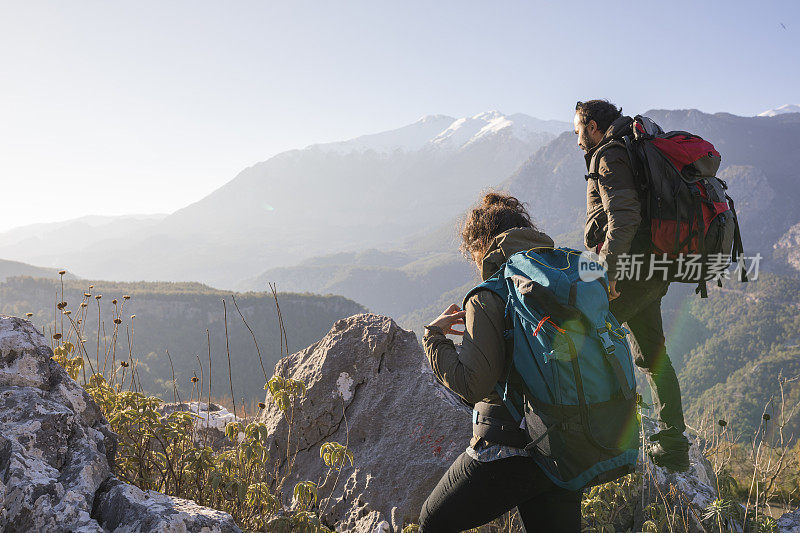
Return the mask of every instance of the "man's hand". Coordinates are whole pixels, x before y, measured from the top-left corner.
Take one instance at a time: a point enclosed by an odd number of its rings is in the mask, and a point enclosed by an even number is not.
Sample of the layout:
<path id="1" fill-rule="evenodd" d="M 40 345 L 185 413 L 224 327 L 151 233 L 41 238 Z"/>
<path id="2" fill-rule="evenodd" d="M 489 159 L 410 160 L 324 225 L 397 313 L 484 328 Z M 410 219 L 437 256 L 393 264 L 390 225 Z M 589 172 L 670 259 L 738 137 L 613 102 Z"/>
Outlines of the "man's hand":
<path id="1" fill-rule="evenodd" d="M 616 286 L 617 280 L 611 280 L 608 287 L 609 293 L 609 301 L 613 300 L 620 296 L 620 292 L 616 291 Z"/>
<path id="2" fill-rule="evenodd" d="M 436 326 L 442 329 L 445 334 L 461 335 L 465 334 L 463 330 L 454 330 L 453 326 L 457 324 L 465 324 L 465 311 L 461 310 L 459 306 L 455 304 L 451 304 L 441 315 L 428 325 L 431 326 Z"/>

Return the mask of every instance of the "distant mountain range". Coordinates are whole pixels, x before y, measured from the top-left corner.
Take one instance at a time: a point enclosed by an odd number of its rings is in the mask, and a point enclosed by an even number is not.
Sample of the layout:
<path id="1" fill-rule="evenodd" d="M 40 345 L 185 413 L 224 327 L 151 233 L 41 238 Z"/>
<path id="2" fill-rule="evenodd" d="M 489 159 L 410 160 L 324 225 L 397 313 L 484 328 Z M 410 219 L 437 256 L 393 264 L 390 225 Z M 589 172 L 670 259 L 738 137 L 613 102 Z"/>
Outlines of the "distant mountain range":
<path id="1" fill-rule="evenodd" d="M 97 246 L 105 250 L 124 249 L 131 236 L 152 227 L 165 218 L 167 214 L 133 214 L 118 216 L 102 216 L 90 215 L 58 222 L 40 223 L 22 226 L 0 233 L 0 257 L 39 264 L 51 265 L 56 270 L 63 268 L 74 272 L 76 263 L 70 259 L 76 254 L 92 252 L 92 247 Z M 78 272 L 84 276 L 87 272 Z"/>
<path id="2" fill-rule="evenodd" d="M 645 113 L 668 130 L 688 130 L 711 140 L 723 155 L 723 165 L 719 176 L 727 181 L 740 218 L 746 254 L 762 254 L 762 268 L 785 274 L 798 273 L 791 265 L 800 265 L 800 214 L 795 206 L 800 204 L 800 190 L 796 187 L 800 162 L 800 114 L 785 114 L 773 117 L 741 117 L 725 113 L 708 114 L 695 110 L 652 110 Z M 440 225 L 412 235 L 392 252 L 371 251 L 367 254 L 345 254 L 325 256 L 294 267 L 271 269 L 236 286 L 241 290 L 263 287 L 267 281 L 276 281 L 289 290 L 300 290 L 304 284 L 311 290 L 341 294 L 360 302 L 372 310 L 395 317 L 405 326 L 417 329 L 452 301 L 458 303 L 466 290 L 477 280 L 474 268 L 456 252 L 458 245 L 457 229 L 462 211 Z M 535 222 L 561 245 L 582 248 L 582 232 L 585 208 L 585 163 L 573 133 L 566 132 L 539 150 L 496 187 L 514 194 L 527 203 Z M 324 262 L 325 268 L 312 266 Z"/>
<path id="3" fill-rule="evenodd" d="M 375 151 L 381 153 L 392 153 L 398 150 L 407 151 L 441 148 L 450 149 L 462 149 L 473 144 L 490 139 L 499 134 L 506 138 L 541 145 L 543 139 L 551 138 L 569 129 L 571 125 L 567 122 L 554 120 L 541 120 L 521 113 L 505 115 L 497 111 L 489 111 L 471 117 L 457 118 L 444 115 L 426 115 L 411 125 L 380 133 L 361 136 L 347 141 L 317 145 L 320 149 L 345 154 L 353 152 Z"/>
<path id="4" fill-rule="evenodd" d="M 315 255 L 386 245 L 446 221 L 462 210 L 486 185 L 498 183 L 559 132 L 571 128 L 567 122 L 543 121 L 522 114 L 504 115 L 495 111 L 459 119 L 440 115 L 427 116 L 408 126 L 343 142 L 323 144 L 286 152 L 246 169 L 228 183 L 201 200 L 160 219 L 125 224 L 125 231 L 108 228 L 98 233 L 87 227 L 78 231 L 76 220 L 46 237 L 20 238 L 30 227 L 7 232 L 0 240 L 0 257 L 44 264 L 58 264 L 87 277 L 123 280 L 196 280 L 219 287 L 230 287 L 269 268 L 285 266 Z"/>
<path id="5" fill-rule="evenodd" d="M 21 276 L 25 276 L 41 278 L 56 278 L 60 277 L 59 273 L 59 269 L 55 268 L 40 267 L 16 261 L 4 260 L 0 259 L 0 283 L 10 277 Z M 77 277 L 69 271 L 64 276 L 65 279 L 76 279 Z"/>
<path id="6" fill-rule="evenodd" d="M 423 279 L 429 273 L 449 290 L 463 286 L 473 273 L 456 252 L 458 216 L 490 185 L 509 191 L 526 201 L 537 224 L 566 244 L 580 246 L 584 205 L 585 167 L 569 123 L 536 119 L 522 114 L 504 115 L 495 111 L 459 119 L 432 114 L 399 129 L 286 152 L 249 168 L 209 196 L 170 215 L 114 217 L 85 217 L 65 222 L 27 226 L 0 234 L 0 257 L 71 270 L 84 278 L 196 280 L 220 287 L 263 290 L 267 280 L 281 281 L 284 289 L 338 293 L 351 297 L 375 310 L 400 317 L 414 311 L 412 303 L 430 293 Z M 773 116 L 741 117 L 725 113 L 709 114 L 694 110 L 653 110 L 646 113 L 667 129 L 686 129 L 710 139 L 724 155 L 720 177 L 727 180 L 740 215 L 747 253 L 760 252 L 769 261 L 778 256 L 774 271 L 794 272 L 787 260 L 800 253 L 792 227 L 800 222 L 796 209 L 800 127 L 800 114 L 785 112 L 792 106 L 781 106 Z M 387 264 L 382 252 L 395 249 L 402 253 Z"/>
<path id="7" fill-rule="evenodd" d="M 246 280 L 236 287 L 243 291 L 266 287 L 268 282 L 274 282 L 283 290 L 295 292 L 309 291 L 320 294 L 344 294 L 375 312 L 392 317 L 409 327 L 422 325 L 405 316 L 418 310 L 428 302 L 439 300 L 442 292 L 461 286 L 475 275 L 476 269 L 455 251 L 449 250 L 422 255 L 408 252 L 381 252 L 376 249 L 363 252 L 334 254 L 307 260 L 298 265 L 271 269 L 252 279 Z"/>

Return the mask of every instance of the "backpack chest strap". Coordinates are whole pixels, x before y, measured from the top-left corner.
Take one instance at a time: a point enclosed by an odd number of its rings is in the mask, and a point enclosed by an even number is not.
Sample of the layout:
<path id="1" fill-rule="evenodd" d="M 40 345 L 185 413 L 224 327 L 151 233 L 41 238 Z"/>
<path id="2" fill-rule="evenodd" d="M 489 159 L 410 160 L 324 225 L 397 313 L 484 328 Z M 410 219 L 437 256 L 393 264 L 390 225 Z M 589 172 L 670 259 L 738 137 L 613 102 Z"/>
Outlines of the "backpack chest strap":
<path id="1" fill-rule="evenodd" d="M 614 373 L 625 399 L 629 399 L 633 397 L 634 392 L 629 384 L 623 368 L 617 356 L 615 355 L 616 347 L 610 336 L 610 329 L 607 327 L 597 328 L 597 332 L 603 344 L 605 359 L 609 364 Z"/>

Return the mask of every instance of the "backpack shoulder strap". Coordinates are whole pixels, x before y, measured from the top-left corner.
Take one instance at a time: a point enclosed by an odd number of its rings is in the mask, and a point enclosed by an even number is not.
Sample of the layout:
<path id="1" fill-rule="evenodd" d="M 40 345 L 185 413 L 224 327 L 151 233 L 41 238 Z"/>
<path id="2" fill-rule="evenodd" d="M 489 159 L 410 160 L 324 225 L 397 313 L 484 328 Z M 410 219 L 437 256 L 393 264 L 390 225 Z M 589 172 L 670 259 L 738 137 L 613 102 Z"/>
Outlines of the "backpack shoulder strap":
<path id="1" fill-rule="evenodd" d="M 462 303 L 462 309 L 464 309 L 469 298 L 477 292 L 481 290 L 488 290 L 494 293 L 504 301 L 506 301 L 508 296 L 506 284 L 501 272 L 472 288 L 465 296 Z"/>
<path id="2" fill-rule="evenodd" d="M 501 381 L 496 384 L 495 389 L 503 400 L 513 417 L 518 420 L 522 418 L 519 410 L 522 406 L 517 405 L 516 407 L 508 402 L 508 380 L 513 367 L 514 333 L 515 322 L 511 310 L 511 301 L 508 284 L 504 275 L 504 267 L 490 278 L 470 290 L 464 298 L 461 308 L 465 308 L 470 297 L 480 290 L 489 290 L 498 296 L 505 304 L 503 337 L 505 341 L 506 360 L 503 369 Z"/>
<path id="3" fill-rule="evenodd" d="M 600 176 L 597 171 L 600 158 L 608 149 L 614 146 L 618 146 L 627 149 L 626 144 L 621 141 L 613 140 L 600 147 L 592 156 L 589 166 L 589 172 L 585 177 L 586 180 L 593 179 L 598 179 Z"/>
<path id="4" fill-rule="evenodd" d="M 639 173 L 637 161 L 636 153 L 634 149 L 634 141 L 628 136 L 623 136 L 623 142 L 628 154 L 634 179 L 638 183 L 640 182 L 639 177 Z"/>
<path id="5" fill-rule="evenodd" d="M 504 329 L 503 333 L 506 344 L 507 355 L 513 353 L 513 333 L 514 323 L 510 311 L 510 302 L 508 289 L 502 268 L 498 273 L 472 289 L 465 296 L 462 303 L 462 309 L 466 308 L 467 300 L 477 292 L 481 290 L 489 290 L 499 297 L 505 303 L 504 322 Z"/>
<path id="6" fill-rule="evenodd" d="M 734 262 L 739 263 L 740 261 L 744 261 L 744 252 L 740 229 L 738 220 L 738 216 L 736 212 L 734 202 L 732 198 L 726 194 L 725 196 L 728 202 L 733 215 L 734 225 L 734 233 L 733 252 L 732 257 Z M 744 283 L 748 281 L 745 265 L 742 263 L 739 271 L 740 281 Z"/>

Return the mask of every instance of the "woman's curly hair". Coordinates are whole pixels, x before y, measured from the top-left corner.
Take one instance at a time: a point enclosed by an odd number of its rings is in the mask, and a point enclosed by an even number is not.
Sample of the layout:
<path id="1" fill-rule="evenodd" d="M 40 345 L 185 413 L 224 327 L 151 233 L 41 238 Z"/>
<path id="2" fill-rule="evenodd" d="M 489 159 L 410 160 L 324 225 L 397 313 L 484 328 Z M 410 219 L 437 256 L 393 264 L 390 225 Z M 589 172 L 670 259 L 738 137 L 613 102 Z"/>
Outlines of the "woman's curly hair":
<path id="1" fill-rule="evenodd" d="M 460 250 L 466 258 L 473 261 L 473 252 L 484 254 L 496 236 L 510 229 L 520 227 L 535 227 L 523 203 L 513 196 L 503 193 L 491 192 L 484 195 L 479 204 L 468 213 L 461 232 L 462 241 Z"/>

